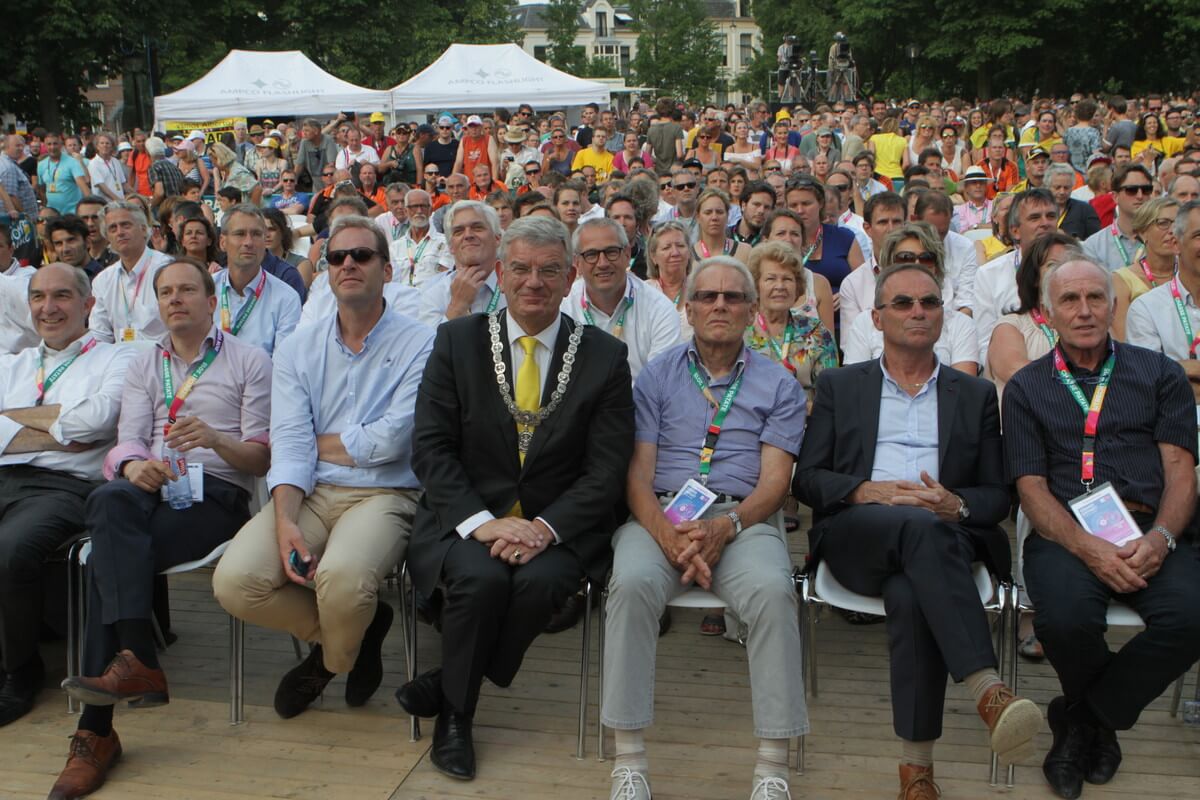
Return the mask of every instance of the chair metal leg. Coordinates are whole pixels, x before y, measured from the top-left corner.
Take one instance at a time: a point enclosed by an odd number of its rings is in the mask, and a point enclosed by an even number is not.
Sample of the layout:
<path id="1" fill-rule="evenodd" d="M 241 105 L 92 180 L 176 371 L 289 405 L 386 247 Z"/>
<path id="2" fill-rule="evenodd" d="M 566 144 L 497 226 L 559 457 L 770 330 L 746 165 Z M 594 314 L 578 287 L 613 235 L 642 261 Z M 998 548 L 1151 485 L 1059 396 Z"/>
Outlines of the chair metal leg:
<path id="1" fill-rule="evenodd" d="M 604 666 L 606 619 L 606 607 L 608 595 L 607 587 L 601 589 L 599 606 L 598 626 L 598 674 L 597 753 L 597 761 L 605 761 L 604 738 L 604 727 L 602 715 L 602 707 L 604 691 Z"/>
<path id="2" fill-rule="evenodd" d="M 231 692 L 230 703 L 230 725 L 240 725 L 244 720 L 244 622 L 231 614 L 230 619 L 230 688 Z"/>
<path id="3" fill-rule="evenodd" d="M 1020 617 L 1022 609 L 1019 586 L 1014 582 L 1008 585 L 1009 593 L 1008 601 L 1010 609 L 1008 652 L 1010 688 L 1016 693 L 1019 679 L 1018 668 L 1019 660 L 1018 656 L 1019 644 Z M 1016 764 L 1008 764 L 1006 778 L 1006 787 L 1013 788 L 1015 784 Z"/>
<path id="4" fill-rule="evenodd" d="M 165 652 L 167 646 L 164 634 L 156 615 L 151 614 L 151 620 L 156 649 L 160 653 Z"/>
<path id="5" fill-rule="evenodd" d="M 415 678 L 417 666 L 417 621 L 416 617 L 417 597 L 417 589 L 410 576 L 409 610 L 411 614 L 409 621 L 408 632 L 409 640 L 407 658 L 407 667 L 409 679 Z M 415 716 L 410 716 L 410 742 L 417 742 L 421 736 L 419 718 Z M 407 566 L 404 571 L 407 573 Z"/>
<path id="6" fill-rule="evenodd" d="M 1186 678 L 1186 670 L 1175 682 L 1169 713 L 1172 718 L 1176 718 L 1181 704 L 1185 678 Z"/>
<path id="7" fill-rule="evenodd" d="M 303 661 L 304 658 L 300 642 L 295 636 L 291 636 L 291 641 L 296 659 L 298 662 Z"/>
<path id="8" fill-rule="evenodd" d="M 82 569 L 78 562 L 78 555 L 83 539 L 72 544 L 68 551 L 67 560 L 67 634 L 66 672 L 68 678 L 79 674 L 79 667 L 82 639 L 81 592 L 81 575 Z M 76 701 L 68 694 L 68 713 L 73 714 L 79 711 Z"/>
<path id="9" fill-rule="evenodd" d="M 819 695 L 819 683 L 817 659 L 817 639 L 816 630 L 818 609 L 814 606 L 810 606 L 806 611 L 807 621 L 807 635 L 804 640 L 807 652 L 801 655 L 807 662 L 809 674 L 805 685 L 810 687 L 812 697 L 816 699 Z"/>
<path id="10" fill-rule="evenodd" d="M 805 772 L 806 742 L 806 735 L 797 736 L 797 752 L 796 775 L 803 776 Z"/>
<path id="11" fill-rule="evenodd" d="M 588 694 L 588 686 L 590 666 L 590 629 L 592 612 L 591 607 L 593 588 L 590 579 L 585 579 L 585 588 L 584 595 L 585 607 L 582 617 L 582 646 L 580 670 L 580 682 L 576 760 L 583 760 L 585 753 Z"/>
<path id="12" fill-rule="evenodd" d="M 408 605 L 404 588 L 405 573 L 402 568 L 394 571 L 398 602 L 397 608 L 400 619 L 401 633 L 404 650 L 406 671 L 410 660 L 408 648 L 409 644 L 408 631 L 409 624 L 408 613 Z M 406 673 L 407 679 L 411 680 L 412 676 Z"/>

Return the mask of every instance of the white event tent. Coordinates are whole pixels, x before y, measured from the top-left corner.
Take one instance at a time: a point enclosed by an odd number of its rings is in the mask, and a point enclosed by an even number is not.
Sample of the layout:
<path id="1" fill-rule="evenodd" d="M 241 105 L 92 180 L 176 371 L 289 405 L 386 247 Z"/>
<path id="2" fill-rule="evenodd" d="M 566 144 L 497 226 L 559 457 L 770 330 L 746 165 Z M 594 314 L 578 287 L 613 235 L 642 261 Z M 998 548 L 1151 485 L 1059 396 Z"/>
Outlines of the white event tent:
<path id="1" fill-rule="evenodd" d="M 538 61 L 514 43 L 485 45 L 453 44 L 429 67 L 390 91 L 390 107 L 396 111 L 491 110 L 500 107 L 514 108 L 523 102 L 542 108 L 579 106 L 594 102 L 603 105 L 609 103 L 609 89 L 605 84 L 576 77 Z"/>
<path id="2" fill-rule="evenodd" d="M 280 51 L 276 52 L 232 50 L 222 61 L 200 79 L 184 88 L 154 99 L 156 126 L 167 120 L 206 120 L 237 116 L 295 116 L 336 114 L 339 110 L 388 109 L 389 92 L 361 87 L 342 80 L 324 71 L 299 51 Z"/>

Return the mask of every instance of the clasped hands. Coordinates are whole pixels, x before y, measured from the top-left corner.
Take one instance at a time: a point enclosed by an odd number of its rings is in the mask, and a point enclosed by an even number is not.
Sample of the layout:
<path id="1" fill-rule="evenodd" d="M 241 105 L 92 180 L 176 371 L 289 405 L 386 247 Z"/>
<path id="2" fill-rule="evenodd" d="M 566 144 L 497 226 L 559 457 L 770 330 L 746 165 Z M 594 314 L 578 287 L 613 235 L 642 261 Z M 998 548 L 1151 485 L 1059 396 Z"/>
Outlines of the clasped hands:
<path id="1" fill-rule="evenodd" d="M 685 586 L 695 582 L 707 591 L 711 588 L 712 568 L 716 566 L 724 549 L 734 537 L 735 529 L 732 520 L 723 515 L 713 518 L 685 522 L 672 526 L 668 526 L 655 537 L 672 565 L 682 571 L 680 582 Z"/>
<path id="2" fill-rule="evenodd" d="M 471 535 L 476 540 L 488 546 L 492 557 L 511 565 L 517 565 L 527 563 L 545 550 L 553 541 L 553 535 L 546 525 L 539 520 L 527 520 L 517 517 L 505 517 L 488 521 L 476 528 Z"/>
<path id="3" fill-rule="evenodd" d="M 1107 585 L 1115 591 L 1122 594 L 1138 591 L 1147 587 L 1147 580 L 1158 572 L 1168 552 L 1165 538 L 1156 532 L 1150 532 L 1119 547 L 1097 537 L 1088 535 L 1082 540 L 1085 544 L 1084 552 L 1080 556 L 1089 569 Z"/>
<path id="4" fill-rule="evenodd" d="M 895 481 L 865 481 L 857 487 L 848 498 L 852 504 L 867 504 L 900 505 L 924 508 L 932 512 L 945 521 L 957 522 L 960 505 L 960 498 L 932 478 L 926 471 L 921 471 L 921 483 L 903 480 Z"/>

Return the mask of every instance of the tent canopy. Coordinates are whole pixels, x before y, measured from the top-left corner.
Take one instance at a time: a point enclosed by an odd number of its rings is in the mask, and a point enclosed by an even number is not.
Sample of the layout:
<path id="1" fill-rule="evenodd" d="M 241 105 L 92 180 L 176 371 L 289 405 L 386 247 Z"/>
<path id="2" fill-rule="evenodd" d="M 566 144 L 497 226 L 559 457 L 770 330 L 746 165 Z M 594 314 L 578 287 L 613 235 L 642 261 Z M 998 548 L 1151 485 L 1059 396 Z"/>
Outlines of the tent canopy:
<path id="1" fill-rule="evenodd" d="M 363 88 L 337 78 L 324 71 L 299 51 L 272 52 L 232 50 L 224 59 L 199 80 L 176 92 L 154 98 L 156 120 L 160 123 L 167 119 L 206 120 L 232 116 L 295 116 L 336 113 L 341 110 L 385 110 L 388 106 L 388 92 Z"/>
<path id="2" fill-rule="evenodd" d="M 414 77 L 391 90 L 391 104 L 396 111 L 489 110 L 499 107 L 514 107 L 522 103 L 543 107 L 577 106 L 593 102 L 607 105 L 610 91 L 604 84 L 575 77 L 539 61 L 513 43 L 490 45 L 452 44 L 435 62 Z"/>

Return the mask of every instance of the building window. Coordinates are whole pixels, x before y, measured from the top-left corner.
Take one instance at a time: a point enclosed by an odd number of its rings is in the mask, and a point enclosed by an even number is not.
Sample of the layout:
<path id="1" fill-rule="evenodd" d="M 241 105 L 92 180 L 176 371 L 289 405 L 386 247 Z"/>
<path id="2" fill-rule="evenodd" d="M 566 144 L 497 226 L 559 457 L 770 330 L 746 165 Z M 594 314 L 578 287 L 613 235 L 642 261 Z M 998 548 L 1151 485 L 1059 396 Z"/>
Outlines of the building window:
<path id="1" fill-rule="evenodd" d="M 619 70 L 621 75 L 629 77 L 631 73 L 631 69 L 630 46 L 620 46 L 620 61 Z"/>
<path id="2" fill-rule="evenodd" d="M 536 59 L 542 62 L 546 62 L 548 47 L 544 45 L 535 45 L 533 54 Z"/>
<path id="3" fill-rule="evenodd" d="M 716 42 L 721 54 L 721 67 L 727 67 L 729 59 L 728 46 L 725 35 L 719 32 L 715 34 Z"/>
<path id="4" fill-rule="evenodd" d="M 106 124 L 106 110 L 104 104 L 100 102 L 93 101 L 88 103 L 92 114 L 94 125 L 102 127 Z"/>
<path id="5" fill-rule="evenodd" d="M 604 38 L 608 37 L 608 16 L 606 12 L 596 12 L 596 34 L 598 38 Z"/>
<path id="6" fill-rule="evenodd" d="M 742 33 L 739 39 L 739 64 L 744 69 L 753 59 L 753 35 L 748 33 Z"/>

